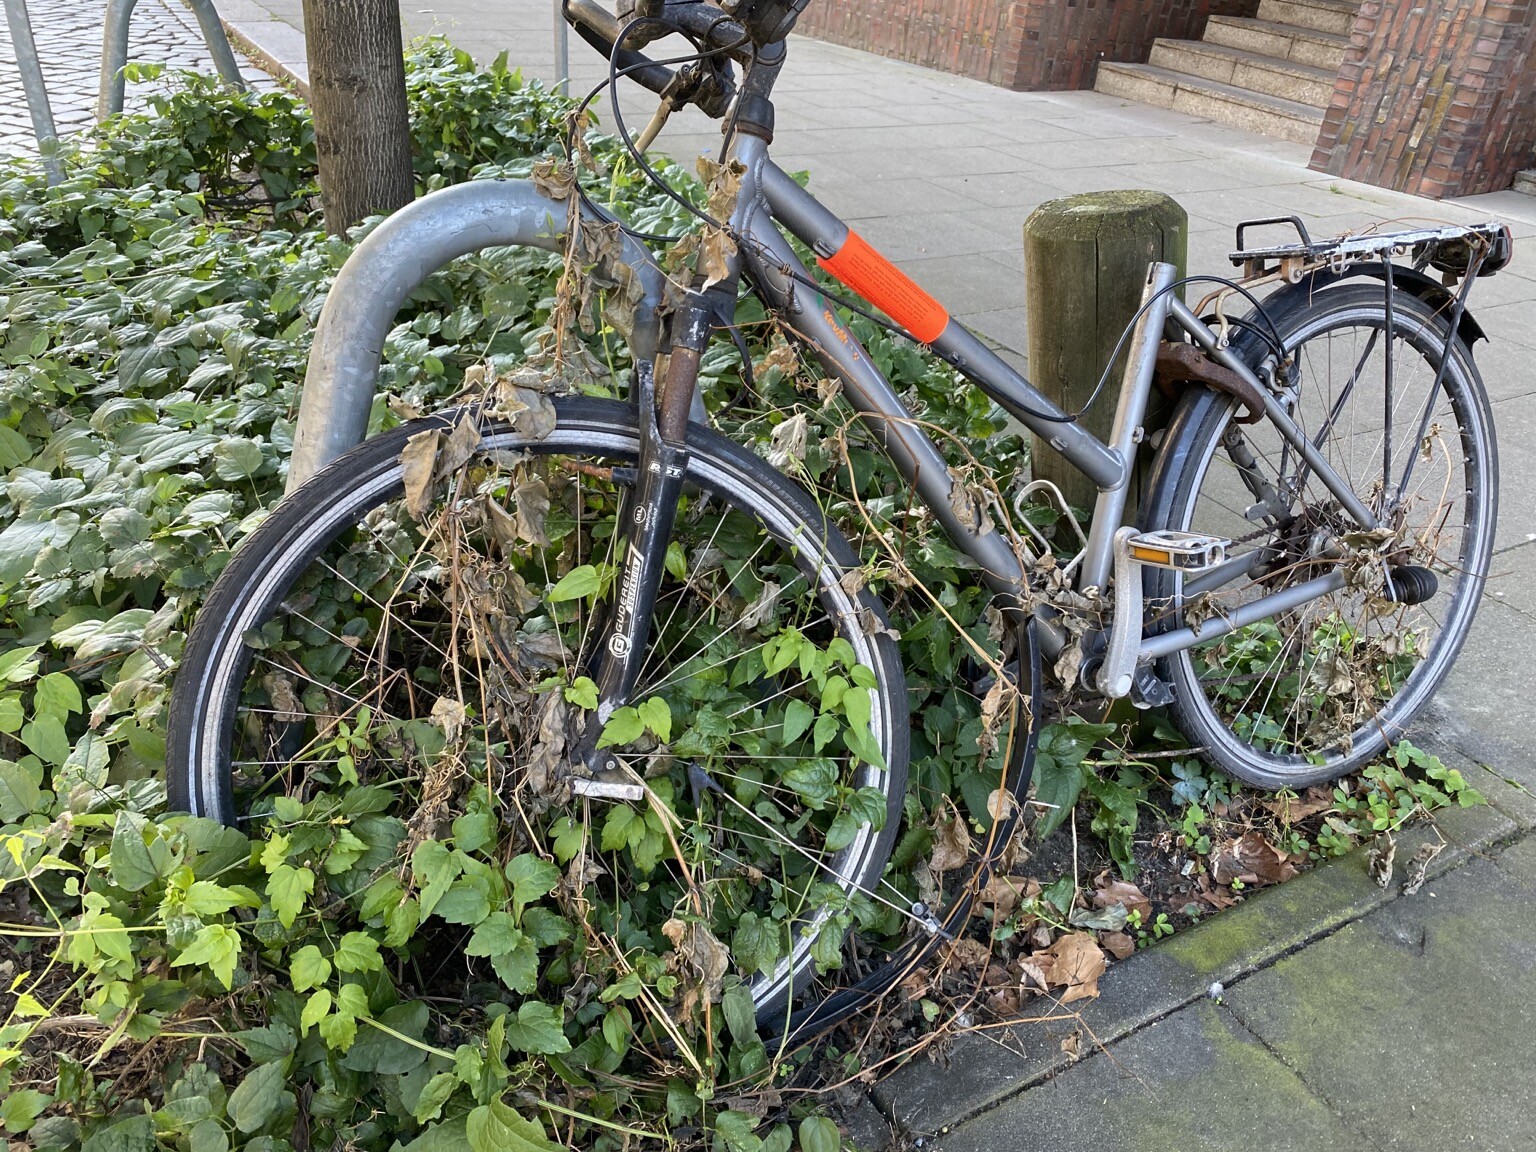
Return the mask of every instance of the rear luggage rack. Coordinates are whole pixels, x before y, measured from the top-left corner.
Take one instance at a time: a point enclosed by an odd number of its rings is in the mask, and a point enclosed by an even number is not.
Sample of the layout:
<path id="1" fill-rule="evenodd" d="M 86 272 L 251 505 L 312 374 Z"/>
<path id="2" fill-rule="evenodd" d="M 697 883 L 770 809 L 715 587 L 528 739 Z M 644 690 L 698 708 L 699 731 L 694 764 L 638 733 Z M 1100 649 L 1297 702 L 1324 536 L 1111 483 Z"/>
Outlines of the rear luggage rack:
<path id="1" fill-rule="evenodd" d="M 1513 237 L 1507 225 L 1494 221 L 1468 226 L 1450 226 L 1343 236 L 1315 242 L 1298 216 L 1250 220 L 1236 226 L 1237 251 L 1230 254 L 1231 263 L 1244 269 L 1244 279 L 1258 279 L 1278 272 L 1285 281 L 1298 282 L 1306 272 L 1320 265 L 1339 272 L 1361 261 L 1410 255 L 1415 269 L 1430 265 L 1452 279 L 1462 277 L 1476 262 L 1479 276 L 1491 275 L 1508 265 L 1513 253 Z M 1300 242 L 1249 249 L 1244 241 L 1247 229 L 1284 224 L 1295 229 Z"/>

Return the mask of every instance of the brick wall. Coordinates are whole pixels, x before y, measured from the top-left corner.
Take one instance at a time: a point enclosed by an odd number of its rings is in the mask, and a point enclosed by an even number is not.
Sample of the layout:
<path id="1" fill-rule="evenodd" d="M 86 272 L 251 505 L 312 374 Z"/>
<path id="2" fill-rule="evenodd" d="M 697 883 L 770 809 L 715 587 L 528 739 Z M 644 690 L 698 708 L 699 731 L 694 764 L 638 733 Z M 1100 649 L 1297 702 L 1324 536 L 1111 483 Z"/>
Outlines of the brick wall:
<path id="1" fill-rule="evenodd" d="M 1436 198 L 1508 189 L 1516 172 L 1530 165 L 1536 142 L 1536 0 L 1364 0 L 1311 163 L 1318 171 Z"/>
<path id="2" fill-rule="evenodd" d="M 801 33 L 1016 89 L 1067 89 L 1091 87 L 1097 60 L 1145 61 L 1155 37 L 1199 38 L 1209 14 L 1254 15 L 1259 0 L 813 0 L 796 27 Z"/>
<path id="3" fill-rule="evenodd" d="M 1259 0 L 1032 0 L 1013 6 L 1022 10 L 1022 39 L 1017 69 L 1008 86 L 1023 90 L 1091 88 L 1099 58 L 1122 62 L 1146 62 L 1155 38 L 1200 39 L 1209 15 L 1254 16 Z"/>

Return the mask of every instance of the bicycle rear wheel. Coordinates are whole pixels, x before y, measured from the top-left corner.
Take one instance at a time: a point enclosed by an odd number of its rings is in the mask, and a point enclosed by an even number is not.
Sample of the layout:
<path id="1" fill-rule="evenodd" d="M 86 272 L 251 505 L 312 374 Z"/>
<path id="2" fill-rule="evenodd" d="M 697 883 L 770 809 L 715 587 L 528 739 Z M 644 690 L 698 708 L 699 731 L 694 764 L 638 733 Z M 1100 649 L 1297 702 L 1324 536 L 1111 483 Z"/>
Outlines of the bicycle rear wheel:
<path id="1" fill-rule="evenodd" d="M 1359 534 L 1336 500 L 1269 423 L 1236 424 L 1231 397 L 1195 388 L 1180 403 L 1157 462 L 1142 513 L 1143 527 L 1182 529 L 1232 538 L 1249 564 L 1216 587 L 1165 569 L 1146 572 L 1150 616 L 1162 629 L 1227 615 L 1244 603 L 1342 567 L 1348 580 L 1343 590 L 1159 661 L 1158 673 L 1174 686 L 1174 720 L 1211 763 L 1250 783 L 1269 788 L 1304 786 L 1353 772 L 1401 735 L 1443 679 L 1463 644 L 1484 588 L 1493 546 L 1497 499 L 1496 447 L 1486 394 L 1469 350 L 1433 307 L 1399 290 L 1390 347 L 1382 286 L 1372 283 L 1326 288 L 1273 321 L 1299 372 L 1293 417 L 1351 489 L 1384 523 L 1380 534 Z M 1446 339 L 1453 341 L 1444 377 L 1435 382 Z"/>
<path id="2" fill-rule="evenodd" d="M 691 465 L 635 705 L 602 728 L 603 740 L 647 782 L 646 801 L 608 805 L 571 800 L 560 770 L 595 713 L 594 650 L 610 600 L 639 442 L 632 409 L 612 401 L 557 399 L 554 428 L 541 438 L 489 422 L 474 436 L 448 418 L 417 421 L 360 446 L 284 501 L 236 553 L 199 615 L 175 684 L 169 720 L 167 772 L 174 806 L 229 822 L 264 819 L 284 795 L 302 799 L 362 782 L 389 790 L 401 833 L 394 861 L 374 861 L 373 876 L 404 866 L 423 840 L 446 838 L 450 820 L 469 811 L 493 815 L 496 832 L 464 855 L 496 872 L 509 856 L 528 852 L 559 865 L 567 881 L 545 898 L 576 927 L 575 940 L 551 942 L 540 966 L 601 936 L 624 949 L 681 947 L 712 965 L 727 950 L 765 1016 L 839 964 L 844 935 L 871 906 L 899 824 L 908 753 L 904 679 L 880 604 L 853 579 L 858 557 L 803 490 L 751 454 L 704 429 L 690 428 Z M 403 451 L 422 433 L 442 433 L 436 494 L 404 491 Z M 601 961 L 585 955 L 562 968 L 578 973 Z M 366 892 L 357 877 L 337 886 Z"/>

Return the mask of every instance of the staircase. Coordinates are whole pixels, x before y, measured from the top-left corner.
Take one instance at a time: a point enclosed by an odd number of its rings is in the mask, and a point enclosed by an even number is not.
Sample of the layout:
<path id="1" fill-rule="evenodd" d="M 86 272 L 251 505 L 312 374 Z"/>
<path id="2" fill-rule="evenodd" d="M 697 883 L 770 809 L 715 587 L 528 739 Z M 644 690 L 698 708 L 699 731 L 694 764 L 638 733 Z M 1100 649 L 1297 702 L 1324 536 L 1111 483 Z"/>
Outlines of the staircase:
<path id="1" fill-rule="evenodd" d="M 1263 134 L 1311 145 L 1316 141 L 1361 0 L 1261 0 L 1256 19 L 1212 15 L 1201 41 L 1156 39 L 1148 64 L 1100 62 L 1095 87 L 1100 92 L 1225 123 Z"/>
<path id="2" fill-rule="evenodd" d="M 1517 174 L 1514 185 L 1515 191 L 1522 192 L 1526 194 L 1536 196 L 1536 167 Z"/>

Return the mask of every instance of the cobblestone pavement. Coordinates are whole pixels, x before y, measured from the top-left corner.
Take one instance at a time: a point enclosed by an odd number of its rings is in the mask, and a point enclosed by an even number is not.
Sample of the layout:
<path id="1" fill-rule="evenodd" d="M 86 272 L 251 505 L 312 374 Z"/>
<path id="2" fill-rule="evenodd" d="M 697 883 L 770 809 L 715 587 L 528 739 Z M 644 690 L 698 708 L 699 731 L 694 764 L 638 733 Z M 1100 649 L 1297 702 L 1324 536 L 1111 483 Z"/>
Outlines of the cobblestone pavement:
<path id="1" fill-rule="evenodd" d="M 105 6 L 102 0 L 31 0 L 29 13 L 57 129 L 62 137 L 87 127 L 94 121 L 98 94 Z M 130 24 L 129 62 L 162 63 L 169 69 L 190 69 L 211 74 L 216 71 L 193 14 L 177 0 L 139 0 Z M 36 148 L 29 111 L 17 69 L 15 53 L 7 22 L 0 18 L 0 152 L 35 152 Z M 164 87 L 164 81 L 127 83 L 124 106 L 130 109 L 142 103 L 148 94 Z M 242 71 L 253 86 L 273 86 L 271 77 L 242 61 Z"/>

